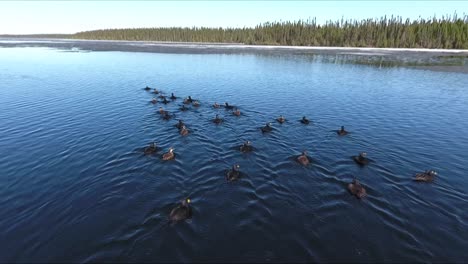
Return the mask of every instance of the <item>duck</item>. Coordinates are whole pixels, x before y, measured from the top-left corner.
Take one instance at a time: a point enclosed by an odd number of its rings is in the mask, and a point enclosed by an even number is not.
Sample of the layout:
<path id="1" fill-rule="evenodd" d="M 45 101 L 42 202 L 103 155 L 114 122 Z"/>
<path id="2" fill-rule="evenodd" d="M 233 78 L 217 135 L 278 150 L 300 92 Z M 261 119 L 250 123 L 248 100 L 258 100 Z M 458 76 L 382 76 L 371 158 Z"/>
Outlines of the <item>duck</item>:
<path id="1" fill-rule="evenodd" d="M 151 102 L 152 104 L 156 104 L 157 102 L 157 98 L 152 98 Z"/>
<path id="2" fill-rule="evenodd" d="M 143 89 L 147 91 L 151 90 L 151 88 L 147 86 Z"/>
<path id="3" fill-rule="evenodd" d="M 308 124 L 311 122 L 305 117 L 307 116 L 303 116 L 301 120 L 299 121 L 304 124 Z"/>
<path id="4" fill-rule="evenodd" d="M 349 132 L 344 129 L 344 126 L 341 126 L 340 130 L 337 131 L 337 133 L 339 136 L 343 136 L 348 134 Z"/>
<path id="5" fill-rule="evenodd" d="M 188 96 L 188 98 L 184 99 L 184 104 L 189 104 L 193 102 L 193 98 L 192 100 L 191 96 Z"/>
<path id="6" fill-rule="evenodd" d="M 164 153 L 162 157 L 163 160 L 168 161 L 166 160 L 171 160 L 175 158 L 174 148 L 170 147 L 172 148 L 169 148 L 168 152 Z"/>
<path id="7" fill-rule="evenodd" d="M 197 100 L 196 99 L 193 103 L 194 108 L 195 107 L 199 107 L 200 105 L 199 101 Z"/>
<path id="8" fill-rule="evenodd" d="M 188 108 L 184 105 L 182 105 L 179 109 L 179 110 L 184 111 L 186 111 L 190 109 Z"/>
<path id="9" fill-rule="evenodd" d="M 297 162 L 304 166 L 306 166 L 310 164 L 310 162 L 307 156 L 307 151 L 303 151 L 301 155 L 300 155 L 296 158 Z"/>
<path id="10" fill-rule="evenodd" d="M 415 181 L 426 182 L 432 182 L 437 175 L 438 173 L 434 170 L 428 170 L 422 173 L 417 173 L 414 178 L 413 180 Z"/>
<path id="11" fill-rule="evenodd" d="M 189 130 L 187 129 L 185 125 L 182 125 L 181 129 L 180 127 L 180 135 L 185 136 L 189 134 Z"/>
<path id="12" fill-rule="evenodd" d="M 213 121 L 215 124 L 219 124 L 223 122 L 223 119 L 218 116 L 220 115 L 216 114 L 216 116 L 213 120 Z"/>
<path id="13" fill-rule="evenodd" d="M 265 126 L 261 128 L 261 130 L 263 133 L 270 132 L 274 129 L 271 127 L 271 123 L 266 123 L 266 124 Z"/>
<path id="14" fill-rule="evenodd" d="M 364 165 L 363 166 L 368 164 L 369 163 L 369 159 L 367 158 L 367 154 L 366 152 L 362 152 L 357 156 L 353 156 L 353 160 L 360 165 Z"/>
<path id="15" fill-rule="evenodd" d="M 240 147 L 240 151 L 245 153 L 248 152 L 254 151 L 253 150 L 253 148 L 250 141 L 247 141 L 243 143 Z"/>
<path id="16" fill-rule="evenodd" d="M 229 105 L 226 101 L 225 103 L 225 108 L 228 109 L 233 109 L 234 107 L 235 106 Z"/>
<path id="17" fill-rule="evenodd" d="M 162 103 L 167 104 L 171 101 L 167 100 L 167 99 L 168 98 L 164 97 Z"/>
<path id="18" fill-rule="evenodd" d="M 154 94 L 159 94 L 159 91 L 155 88 L 153 91 Z"/>
<path id="19" fill-rule="evenodd" d="M 161 107 L 159 109 L 159 113 L 162 115 L 164 115 L 166 111 Z"/>
<path id="20" fill-rule="evenodd" d="M 155 143 L 153 141 L 149 146 L 144 149 L 144 154 L 151 154 L 155 152 L 156 152 L 157 148 Z"/>
<path id="21" fill-rule="evenodd" d="M 240 177 L 240 173 L 239 168 L 241 167 L 237 164 L 234 164 L 231 169 L 226 173 L 226 179 L 229 181 L 234 181 L 239 179 Z"/>
<path id="22" fill-rule="evenodd" d="M 171 210 L 169 217 L 170 220 L 175 222 L 185 220 L 192 217 L 192 210 L 190 206 L 191 201 L 188 197 L 187 199 L 183 200 L 179 205 Z"/>
<path id="23" fill-rule="evenodd" d="M 178 122 L 175 126 L 179 129 L 183 128 L 181 127 L 185 125 L 183 122 L 183 120 L 178 120 Z"/>
<path id="24" fill-rule="evenodd" d="M 276 119 L 280 124 L 284 123 L 286 120 L 282 114 L 281 116 Z"/>
<path id="25" fill-rule="evenodd" d="M 220 105 L 219 104 L 215 102 L 213 105 L 214 108 L 220 108 Z"/>
<path id="26" fill-rule="evenodd" d="M 178 98 L 173 94 L 175 93 L 171 93 L 171 95 L 170 99 L 172 100 L 176 100 Z"/>
<path id="27" fill-rule="evenodd" d="M 352 182 L 348 184 L 348 189 L 352 195 L 354 195 L 358 198 L 360 199 L 366 196 L 367 194 L 365 188 L 360 184 L 358 180 L 354 179 L 353 180 Z"/>
<path id="28" fill-rule="evenodd" d="M 163 118 L 165 120 L 169 120 L 172 118 L 172 114 L 171 116 L 168 111 L 164 111 Z"/>
<path id="29" fill-rule="evenodd" d="M 157 97 L 161 99 L 167 98 L 166 97 L 166 96 L 162 94 L 161 94 Z"/>
<path id="30" fill-rule="evenodd" d="M 233 110 L 233 115 L 238 116 L 242 115 L 241 114 L 240 110 L 237 108 L 235 108 L 234 112 Z"/>

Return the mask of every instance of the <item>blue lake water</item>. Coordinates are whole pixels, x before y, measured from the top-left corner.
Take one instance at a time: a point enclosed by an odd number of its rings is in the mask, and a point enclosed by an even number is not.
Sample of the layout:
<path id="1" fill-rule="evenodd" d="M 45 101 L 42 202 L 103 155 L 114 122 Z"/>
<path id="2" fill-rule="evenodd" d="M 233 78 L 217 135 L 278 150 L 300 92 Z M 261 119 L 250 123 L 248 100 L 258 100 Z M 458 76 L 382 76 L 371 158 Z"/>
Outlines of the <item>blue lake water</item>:
<path id="1" fill-rule="evenodd" d="M 347 63 L 331 63 L 325 55 L 185 54 L 168 54 L 125 52 L 73 52 L 43 48 L 1 48 L 0 53 L 0 229 L 0 262 L 62 261 L 85 262 L 116 261 L 134 262 L 149 261 L 307 261 L 407 262 L 462 261 L 468 260 L 468 176 L 468 74 L 400 68 L 383 68 Z M 142 90 L 147 85 L 184 98 L 189 95 L 201 101 L 201 107 L 180 113 L 181 98 L 167 105 L 149 103 L 153 94 Z M 184 222 L 168 225 L 170 210 L 186 197 L 192 198 L 193 218 Z M 369 195 L 360 201 L 346 190 L 346 186 L 355 177 L 360 180 Z M 412 181 L 414 173 L 434 168 L 439 174 L 433 183 L 419 183 Z M 236 163 L 240 164 L 244 177 L 233 183 L 226 182 L 224 171 Z M 215 102 L 228 102 L 239 107 L 243 114 L 237 118 L 228 111 L 209 107 Z M 358 166 L 350 157 L 364 150 L 374 162 L 365 167 Z M 303 150 L 307 150 L 313 162 L 309 167 L 301 167 L 292 159 Z M 145 156 L 141 150 L 154 140 L 164 149 L 155 155 Z M 251 140 L 257 151 L 244 155 L 235 149 L 245 140 Z M 179 118 L 184 120 L 191 132 L 187 137 L 180 136 L 174 125 Z M 163 162 L 160 155 L 170 147 L 175 147 L 175 161 Z M 177 116 L 169 121 L 162 120 L 157 111 L 160 105 Z M 262 134 L 259 128 L 270 120 L 274 129 L 270 134 Z M 342 125 L 352 133 L 340 138 L 334 131 Z M 211 121 L 218 112 L 226 121 L 217 127 Z M 314 122 L 307 126 L 298 121 L 304 114 Z M 287 120 L 283 125 L 273 120 L 283 114 Z"/>

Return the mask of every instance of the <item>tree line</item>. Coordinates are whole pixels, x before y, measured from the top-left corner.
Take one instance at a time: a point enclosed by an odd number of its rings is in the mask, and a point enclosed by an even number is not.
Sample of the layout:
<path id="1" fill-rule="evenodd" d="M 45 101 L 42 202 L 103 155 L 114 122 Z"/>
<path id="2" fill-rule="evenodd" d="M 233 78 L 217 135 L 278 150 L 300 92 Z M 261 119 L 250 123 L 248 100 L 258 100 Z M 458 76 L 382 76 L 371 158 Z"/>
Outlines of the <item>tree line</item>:
<path id="1" fill-rule="evenodd" d="M 426 19 L 420 18 L 412 21 L 408 19 L 404 20 L 400 17 L 383 17 L 376 19 L 328 21 L 320 25 L 315 19 L 293 21 L 267 22 L 254 27 L 234 28 L 180 27 L 146 28 L 110 29 L 79 32 L 69 37 L 79 39 L 114 40 L 149 41 L 188 42 L 203 42 L 236 43 L 263 45 L 329 46 L 352 47 L 433 48 L 456 49 L 468 49 L 468 16 L 458 17 L 456 13 L 452 16 Z"/>

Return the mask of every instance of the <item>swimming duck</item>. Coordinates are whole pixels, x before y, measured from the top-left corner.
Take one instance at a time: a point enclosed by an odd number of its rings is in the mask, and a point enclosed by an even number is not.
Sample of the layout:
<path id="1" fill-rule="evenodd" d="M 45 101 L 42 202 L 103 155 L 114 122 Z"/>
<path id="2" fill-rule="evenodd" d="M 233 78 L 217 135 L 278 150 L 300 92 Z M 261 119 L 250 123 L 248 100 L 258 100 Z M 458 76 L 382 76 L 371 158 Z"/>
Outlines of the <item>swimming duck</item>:
<path id="1" fill-rule="evenodd" d="M 362 152 L 357 156 L 353 156 L 353 160 L 357 163 L 361 165 L 367 165 L 369 163 L 369 159 L 367 158 L 367 154 L 366 152 Z"/>
<path id="2" fill-rule="evenodd" d="M 159 94 L 159 91 L 155 88 L 153 91 L 154 94 Z"/>
<path id="3" fill-rule="evenodd" d="M 165 113 L 164 109 L 161 107 L 159 109 L 159 113 L 162 115 L 166 114 Z"/>
<path id="4" fill-rule="evenodd" d="M 240 110 L 237 108 L 235 108 L 234 112 L 233 110 L 233 115 L 238 116 L 242 115 L 241 114 Z"/>
<path id="5" fill-rule="evenodd" d="M 187 129 L 185 125 L 182 125 L 181 129 L 180 127 L 180 135 L 185 136 L 189 134 L 189 130 Z"/>
<path id="6" fill-rule="evenodd" d="M 344 129 L 344 126 L 341 126 L 341 129 L 337 131 L 337 134 L 341 136 L 347 135 L 349 132 Z"/>
<path id="7" fill-rule="evenodd" d="M 300 121 L 301 123 L 305 124 L 309 124 L 310 122 L 304 115 Z"/>
<path id="8" fill-rule="evenodd" d="M 168 104 L 170 101 L 166 99 L 168 98 L 164 97 L 162 102 L 165 104 Z"/>
<path id="9" fill-rule="evenodd" d="M 281 122 L 281 124 L 285 122 L 286 120 L 282 114 L 281 116 L 276 119 L 280 124 Z"/>
<path id="10" fill-rule="evenodd" d="M 179 129 L 181 129 L 183 125 L 184 126 L 185 125 L 182 120 L 179 120 L 177 124 L 175 126 Z"/>
<path id="11" fill-rule="evenodd" d="M 348 186 L 348 190 L 354 195 L 358 198 L 362 198 L 366 196 L 366 191 L 364 187 L 360 184 L 358 180 L 354 179 L 353 179 L 352 183 L 349 183 Z"/>
<path id="12" fill-rule="evenodd" d="M 152 104 L 156 104 L 157 102 L 157 98 L 152 98 L 151 102 Z"/>
<path id="13" fill-rule="evenodd" d="M 149 146 L 144 149 L 144 154 L 150 154 L 156 152 L 157 148 L 155 143 L 153 141 Z"/>
<path id="14" fill-rule="evenodd" d="M 178 98 L 173 94 L 175 93 L 171 93 L 171 95 L 170 99 L 172 100 L 176 100 Z"/>
<path id="15" fill-rule="evenodd" d="M 184 200 L 178 206 L 172 209 L 170 213 L 169 218 L 172 221 L 181 221 L 186 219 L 191 218 L 192 214 L 192 210 L 189 205 L 191 202 L 192 201 L 188 198 Z"/>
<path id="16" fill-rule="evenodd" d="M 235 106 L 229 105 L 226 101 L 225 103 L 225 108 L 228 109 L 233 109 L 234 107 Z"/>
<path id="17" fill-rule="evenodd" d="M 416 181 L 427 182 L 432 182 L 437 174 L 438 174 L 436 171 L 432 170 L 428 170 L 422 173 L 418 173 L 416 174 L 414 179 L 412 180 Z"/>
<path id="18" fill-rule="evenodd" d="M 265 126 L 261 128 L 261 130 L 263 133 L 268 132 L 270 132 L 274 129 L 271 127 L 271 123 L 266 123 L 266 124 Z"/>
<path id="19" fill-rule="evenodd" d="M 179 109 L 179 110 L 184 111 L 186 111 L 190 109 L 188 108 L 184 105 L 182 105 Z"/>
<path id="20" fill-rule="evenodd" d="M 298 156 L 296 160 L 302 165 L 305 166 L 309 165 L 310 162 L 307 156 L 307 151 L 303 151 L 301 155 Z"/>
<path id="21" fill-rule="evenodd" d="M 240 178 L 240 174 L 239 170 L 240 166 L 238 164 L 234 164 L 236 165 L 233 165 L 232 169 L 229 170 L 226 175 L 226 179 L 229 181 L 234 181 L 239 179 Z"/>
<path id="22" fill-rule="evenodd" d="M 161 94 L 157 97 L 161 99 L 167 98 L 166 97 L 166 96 L 162 94 Z"/>
<path id="23" fill-rule="evenodd" d="M 143 89 L 147 91 L 151 90 L 151 88 L 147 86 Z"/>
<path id="24" fill-rule="evenodd" d="M 166 160 L 171 160 L 175 158 L 175 153 L 173 151 L 175 150 L 172 148 L 173 147 L 169 148 L 168 152 L 164 153 L 162 157 L 163 160 L 168 161 Z"/>
<path id="25" fill-rule="evenodd" d="M 213 105 L 214 108 L 218 108 L 221 106 L 215 102 Z"/>
<path id="26" fill-rule="evenodd" d="M 253 148 L 250 141 L 245 141 L 247 142 L 243 143 L 244 144 L 240 146 L 240 151 L 246 153 L 246 152 L 250 152 L 253 151 Z"/>
<path id="27" fill-rule="evenodd" d="M 168 111 L 164 111 L 163 118 L 165 120 L 169 120 L 172 118 L 172 114 L 171 116 Z"/>
<path id="28" fill-rule="evenodd" d="M 189 104 L 193 102 L 193 98 L 192 100 L 191 96 L 188 96 L 188 98 L 184 99 L 184 104 Z"/>
<path id="29" fill-rule="evenodd" d="M 217 113 L 215 119 L 213 119 L 213 121 L 215 124 L 219 124 L 223 122 L 223 119 L 219 117 L 219 116 Z"/>
<path id="30" fill-rule="evenodd" d="M 195 100 L 193 103 L 194 108 L 195 107 L 199 107 L 200 105 L 199 101 Z"/>

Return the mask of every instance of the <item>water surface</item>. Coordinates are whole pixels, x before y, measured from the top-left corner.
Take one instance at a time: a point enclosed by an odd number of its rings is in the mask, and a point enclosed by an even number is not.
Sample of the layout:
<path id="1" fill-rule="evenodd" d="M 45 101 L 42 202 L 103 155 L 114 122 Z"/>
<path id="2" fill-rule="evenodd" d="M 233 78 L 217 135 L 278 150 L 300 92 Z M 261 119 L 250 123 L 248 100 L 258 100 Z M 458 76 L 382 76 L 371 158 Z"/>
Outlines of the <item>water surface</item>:
<path id="1" fill-rule="evenodd" d="M 339 62 L 327 55 L 247 54 L 170 54 L 123 52 L 77 52 L 31 47 L 0 49 L 0 224 L 0 262 L 63 261 L 83 262 L 126 261 L 354 261 L 360 262 L 462 261 L 467 259 L 466 242 L 468 235 L 467 189 L 468 125 L 468 74 L 437 72 L 395 67 L 390 68 Z M 141 89 L 147 85 L 184 97 L 189 95 L 201 101 L 201 107 L 187 112 L 178 111 L 181 99 L 162 107 L 176 114 L 176 119 L 164 122 L 156 112 L 159 106 L 149 103 L 153 95 Z M 170 210 L 184 197 L 191 197 L 194 215 L 191 220 L 174 225 L 166 223 Z M 143 155 L 142 148 L 154 140 L 165 150 L 174 146 L 177 157 L 175 161 L 163 162 L 160 158 L 161 152 L 152 156 Z M 346 186 L 356 176 L 367 189 L 368 196 L 360 201 L 347 192 Z M 435 168 L 440 174 L 432 185 L 412 182 L 414 173 Z M 238 162 L 245 177 L 234 183 L 226 183 L 224 171 Z M 209 106 L 215 102 L 238 105 L 243 115 L 237 118 L 223 109 L 215 110 Z M 306 148 L 314 162 L 305 169 L 291 159 Z M 358 167 L 350 157 L 365 150 L 373 161 L 368 167 Z M 243 155 L 234 149 L 245 140 L 251 140 L 258 151 Z M 182 138 L 174 126 L 179 117 L 185 121 L 192 133 Z M 274 132 L 263 135 L 258 128 L 269 121 L 273 122 Z M 334 131 L 343 124 L 352 134 L 339 138 Z M 210 121 L 218 112 L 226 121 L 217 127 Z M 306 126 L 297 121 L 305 114 L 313 123 Z M 288 121 L 281 125 L 273 120 L 282 113 Z"/>

